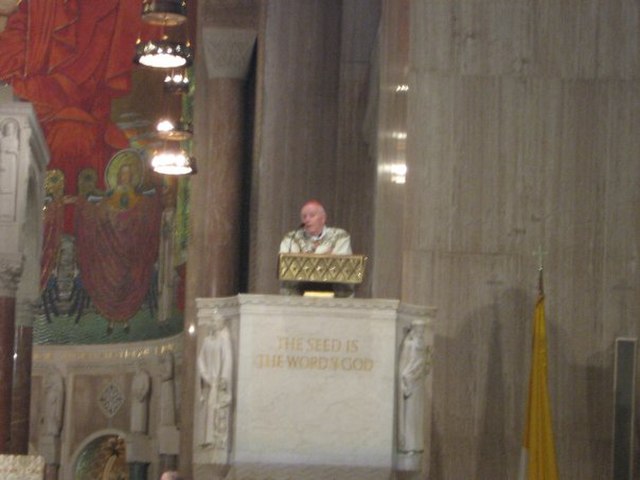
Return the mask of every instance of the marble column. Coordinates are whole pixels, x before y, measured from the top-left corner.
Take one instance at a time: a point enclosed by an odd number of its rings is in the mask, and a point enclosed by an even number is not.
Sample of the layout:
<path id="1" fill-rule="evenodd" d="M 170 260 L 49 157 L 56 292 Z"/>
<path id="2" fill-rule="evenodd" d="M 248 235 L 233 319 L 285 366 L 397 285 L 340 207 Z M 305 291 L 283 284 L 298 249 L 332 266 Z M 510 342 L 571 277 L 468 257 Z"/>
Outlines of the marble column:
<path id="1" fill-rule="evenodd" d="M 179 456 L 175 455 L 159 454 L 158 470 L 159 472 L 174 471 L 177 469 L 178 462 L 177 461 L 178 457 Z"/>
<path id="2" fill-rule="evenodd" d="M 186 473 L 191 463 L 193 393 L 196 346 L 195 337 L 190 334 L 195 323 L 194 298 L 228 296 L 238 293 L 238 278 L 240 227 L 240 202 L 242 135 L 240 130 L 242 94 L 242 85 L 239 80 L 217 79 L 209 82 L 206 88 L 212 102 L 217 104 L 210 108 L 211 117 L 207 119 L 209 125 L 207 154 L 196 154 L 199 172 L 192 180 L 191 204 L 206 207 L 191 209 L 191 241 L 188 252 L 186 287 L 185 334 L 182 380 L 182 420 L 180 434 L 180 471 Z"/>
<path id="3" fill-rule="evenodd" d="M 131 462 L 133 463 L 129 463 L 129 480 L 147 480 L 147 474 L 148 464 L 136 462 Z"/>
<path id="4" fill-rule="evenodd" d="M 238 293 L 239 283 L 240 220 L 241 208 L 242 169 L 245 153 L 245 82 L 256 37 L 255 31 L 240 29 L 223 29 L 204 27 L 197 57 L 205 60 L 196 65 L 196 85 L 195 103 L 194 134 L 196 139 L 194 152 L 198 165 L 198 173 L 191 180 L 191 205 L 198 206 L 190 210 L 191 239 L 188 252 L 186 287 L 185 326 L 186 333 L 183 352 L 179 470 L 186 476 L 191 476 L 193 448 L 193 405 L 194 399 L 196 339 L 193 333 L 196 320 L 195 298 L 230 296 Z"/>
<path id="5" fill-rule="evenodd" d="M 25 317 L 31 319 L 34 314 L 34 302 L 22 300 L 16 299 L 14 341 L 12 359 L 12 371 L 13 375 L 11 397 L 11 437 L 9 449 L 10 453 L 17 455 L 26 455 L 29 451 L 30 415 L 31 399 L 31 377 L 32 361 L 33 327 L 31 323 L 27 325 L 22 322 Z"/>
<path id="6" fill-rule="evenodd" d="M 60 466 L 56 464 L 46 464 L 45 467 L 45 473 L 44 480 L 57 480 L 58 478 L 58 474 Z"/>
<path id="7" fill-rule="evenodd" d="M 33 329 L 32 325 L 23 325 L 18 319 L 15 330 L 15 339 L 13 361 L 13 380 L 12 403 L 11 434 L 11 444 L 10 449 L 12 454 L 28 454 L 30 406 Z M 25 302 L 28 304 L 19 306 L 16 313 L 20 317 L 19 311 L 33 312 L 33 305 L 29 302 Z"/>
<path id="8" fill-rule="evenodd" d="M 126 452 L 127 462 L 129 469 L 129 480 L 146 480 L 148 467 L 152 460 L 151 449 L 151 438 L 144 433 L 136 432 L 132 432 L 126 436 Z"/>
<path id="9" fill-rule="evenodd" d="M 12 387 L 16 302 L 15 296 L 22 271 L 23 263 L 21 257 L 11 256 L 0 258 L 0 433 L 0 453 L 10 453 L 10 447 Z"/>

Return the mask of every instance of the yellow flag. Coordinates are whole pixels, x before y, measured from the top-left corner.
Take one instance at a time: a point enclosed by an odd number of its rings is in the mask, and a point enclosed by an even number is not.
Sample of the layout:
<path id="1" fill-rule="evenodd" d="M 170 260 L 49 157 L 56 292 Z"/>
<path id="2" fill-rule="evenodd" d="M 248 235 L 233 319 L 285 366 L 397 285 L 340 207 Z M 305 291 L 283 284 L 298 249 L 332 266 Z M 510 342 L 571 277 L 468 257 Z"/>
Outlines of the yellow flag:
<path id="1" fill-rule="evenodd" d="M 545 319 L 544 296 L 542 289 L 537 300 L 534 317 L 532 359 L 529 383 L 529 393 L 520 472 L 520 480 L 558 480 L 558 474 L 548 387 L 547 368 L 547 344 Z"/>

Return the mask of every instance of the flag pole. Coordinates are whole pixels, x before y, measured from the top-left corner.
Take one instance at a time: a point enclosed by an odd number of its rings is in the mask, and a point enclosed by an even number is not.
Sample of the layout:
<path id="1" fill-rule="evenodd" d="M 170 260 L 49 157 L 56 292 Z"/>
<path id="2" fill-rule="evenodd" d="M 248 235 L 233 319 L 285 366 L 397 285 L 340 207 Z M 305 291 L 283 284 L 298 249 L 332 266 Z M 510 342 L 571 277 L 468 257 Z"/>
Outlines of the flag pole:
<path id="1" fill-rule="evenodd" d="M 529 388 L 520 465 L 518 476 L 519 480 L 558 480 L 557 462 L 551 415 L 547 373 L 547 347 L 543 279 L 543 251 L 541 245 L 537 251 L 539 276 L 538 293 L 534 313 L 531 366 L 530 367 Z"/>
<path id="2" fill-rule="evenodd" d="M 539 245 L 537 251 L 533 252 L 538 258 L 539 281 L 538 284 L 538 295 L 539 297 L 544 295 L 543 280 L 543 259 L 547 252 L 543 250 L 542 245 Z"/>

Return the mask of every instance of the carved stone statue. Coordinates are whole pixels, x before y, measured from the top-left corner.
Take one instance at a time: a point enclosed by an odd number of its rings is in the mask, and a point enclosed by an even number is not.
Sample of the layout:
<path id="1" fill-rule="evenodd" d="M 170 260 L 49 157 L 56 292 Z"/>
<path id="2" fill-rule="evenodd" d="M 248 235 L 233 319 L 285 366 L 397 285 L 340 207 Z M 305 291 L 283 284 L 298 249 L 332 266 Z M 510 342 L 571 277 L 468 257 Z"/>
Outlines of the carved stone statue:
<path id="1" fill-rule="evenodd" d="M 174 358 L 172 352 L 165 352 L 160 358 L 161 373 L 160 400 L 160 420 L 159 424 L 162 426 L 175 426 L 175 405 L 174 382 Z"/>
<path id="2" fill-rule="evenodd" d="M 398 448 L 401 453 L 421 453 L 424 449 L 424 433 L 423 429 L 425 401 L 425 388 L 424 379 L 428 371 L 427 347 L 424 339 L 425 323 L 421 320 L 414 320 L 402 343 L 399 361 L 399 389 Z"/>
<path id="3" fill-rule="evenodd" d="M 48 436 L 59 437 L 62 427 L 65 397 L 64 381 L 62 376 L 57 370 L 53 369 L 47 373 L 45 380 L 43 402 L 44 400 L 43 413 L 43 433 Z"/>
<path id="4" fill-rule="evenodd" d="M 142 367 L 141 363 L 136 363 L 136 372 L 133 378 L 131 388 L 131 406 L 130 429 L 132 433 L 146 433 L 148 421 L 148 402 L 150 391 L 150 376 Z"/>
<path id="5" fill-rule="evenodd" d="M 232 399 L 232 380 L 233 362 L 232 347 L 229 330 L 223 316 L 216 312 L 214 316 L 214 322 L 203 342 L 198 355 L 197 364 L 200 381 L 200 389 L 201 393 L 198 404 L 198 417 L 202 423 L 202 433 L 197 443 L 202 446 L 209 446 L 219 449 L 226 449 L 228 444 L 230 425 L 230 407 Z"/>

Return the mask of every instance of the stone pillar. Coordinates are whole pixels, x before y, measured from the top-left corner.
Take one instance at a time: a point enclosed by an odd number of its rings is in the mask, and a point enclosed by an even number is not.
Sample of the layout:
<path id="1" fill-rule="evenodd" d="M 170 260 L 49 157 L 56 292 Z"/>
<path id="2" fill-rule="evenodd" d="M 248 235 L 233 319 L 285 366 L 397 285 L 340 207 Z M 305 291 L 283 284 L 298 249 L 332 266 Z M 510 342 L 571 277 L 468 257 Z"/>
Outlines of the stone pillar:
<path id="1" fill-rule="evenodd" d="M 146 434 L 140 433 L 130 433 L 126 438 L 126 451 L 127 461 L 129 468 L 129 480 L 147 480 L 147 471 L 148 467 L 151 462 L 151 456 L 150 439 Z"/>
<path id="2" fill-rule="evenodd" d="M 39 295 L 39 285 L 42 232 L 41 210 L 43 205 L 45 168 L 49 160 L 49 155 L 44 137 L 31 104 L 14 100 L 11 87 L 0 87 L 0 189 L 0 432 L 4 435 L 0 439 L 0 453 L 12 452 L 26 454 L 28 449 L 30 390 L 33 307 Z"/>
<path id="3" fill-rule="evenodd" d="M 159 472 L 178 469 L 178 457 L 180 441 L 180 433 L 175 425 L 160 425 L 157 434 L 157 438 L 159 458 L 158 467 L 159 465 Z"/>
<path id="4" fill-rule="evenodd" d="M 194 119 L 195 149 L 194 153 L 198 163 L 198 174 L 191 179 L 191 205 L 200 206 L 190 210 L 191 238 L 188 254 L 186 286 L 185 329 L 185 341 L 183 349 L 179 471 L 187 477 L 191 476 L 193 448 L 193 414 L 196 343 L 193 328 L 196 322 L 195 298 L 228 296 L 238 293 L 242 168 L 245 153 L 244 114 L 244 79 L 247 74 L 257 33 L 252 30 L 207 28 L 203 28 L 198 56 L 206 61 L 196 66 L 196 115 Z"/>
<path id="5" fill-rule="evenodd" d="M 40 437 L 38 446 L 40 455 L 44 457 L 45 461 L 45 480 L 58 480 L 58 476 L 60 465 L 60 457 L 61 441 L 59 436 L 53 435 L 44 435 Z"/>
<path id="6" fill-rule="evenodd" d="M 178 455 L 169 455 L 161 454 L 159 457 L 158 470 L 161 474 L 167 471 L 173 471 L 177 470 L 178 460 Z"/>
<path id="7" fill-rule="evenodd" d="M 146 474 L 148 468 L 148 464 L 144 463 L 136 462 L 130 462 L 129 465 L 129 480 L 146 480 L 147 478 Z"/>
<path id="8" fill-rule="evenodd" d="M 45 467 L 45 475 L 44 480 L 56 480 L 58 479 L 59 465 L 55 464 L 46 464 Z"/>
<path id="9" fill-rule="evenodd" d="M 32 302 L 24 301 L 19 301 L 16 307 L 16 321 L 13 363 L 13 381 L 12 404 L 11 433 L 11 453 L 24 455 L 28 454 L 30 406 L 31 378 L 33 331 L 31 319 L 35 313 L 35 306 Z"/>
<path id="10" fill-rule="evenodd" d="M 23 265 L 22 258 L 17 256 L 5 256 L 0 258 L 0 433 L 0 453 L 9 453 L 10 449 L 11 417 L 12 387 L 15 320 L 15 313 L 16 303 L 15 296 L 19 280 L 21 276 Z"/>

